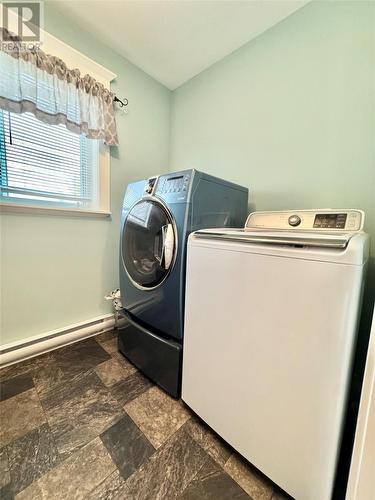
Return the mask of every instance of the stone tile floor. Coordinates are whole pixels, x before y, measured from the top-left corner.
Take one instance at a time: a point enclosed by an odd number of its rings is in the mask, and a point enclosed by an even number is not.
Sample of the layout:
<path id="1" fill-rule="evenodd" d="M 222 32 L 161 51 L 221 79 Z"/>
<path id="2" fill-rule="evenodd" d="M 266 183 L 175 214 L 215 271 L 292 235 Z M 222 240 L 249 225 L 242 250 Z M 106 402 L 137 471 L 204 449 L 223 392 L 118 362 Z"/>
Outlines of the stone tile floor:
<path id="1" fill-rule="evenodd" d="M 15 498 L 22 500 L 55 499 L 136 499 L 140 500 L 175 499 L 193 500 L 220 499 L 287 500 L 287 496 L 257 470 L 241 458 L 181 402 L 172 399 L 146 378 L 117 351 L 116 332 L 108 332 L 0 370 L 1 389 L 0 394 L 0 499 L 5 500 Z"/>

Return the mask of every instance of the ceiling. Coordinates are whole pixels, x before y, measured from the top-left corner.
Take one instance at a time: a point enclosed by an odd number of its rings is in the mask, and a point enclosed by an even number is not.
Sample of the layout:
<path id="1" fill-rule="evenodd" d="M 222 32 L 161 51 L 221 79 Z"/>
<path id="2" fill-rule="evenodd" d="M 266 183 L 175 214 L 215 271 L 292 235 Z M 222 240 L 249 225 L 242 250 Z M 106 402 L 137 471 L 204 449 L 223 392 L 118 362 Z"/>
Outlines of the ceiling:
<path id="1" fill-rule="evenodd" d="M 79 25 L 170 89 L 174 89 L 305 5 L 309 0 L 133 0 L 74 0 L 57 0 L 60 11 Z"/>

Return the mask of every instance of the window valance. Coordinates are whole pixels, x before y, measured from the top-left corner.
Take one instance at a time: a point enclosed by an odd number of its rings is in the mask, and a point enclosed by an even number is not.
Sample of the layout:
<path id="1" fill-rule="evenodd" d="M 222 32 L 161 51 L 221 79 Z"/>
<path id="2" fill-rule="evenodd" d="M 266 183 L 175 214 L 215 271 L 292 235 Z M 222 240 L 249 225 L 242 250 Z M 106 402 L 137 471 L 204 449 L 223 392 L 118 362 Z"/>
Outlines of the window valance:
<path id="1" fill-rule="evenodd" d="M 106 145 L 117 145 L 118 141 L 113 103 L 114 94 L 88 74 L 82 76 L 78 69 L 69 69 L 60 58 L 45 53 L 37 47 L 26 51 L 20 39 L 6 32 L 8 42 L 0 44 L 0 108 L 16 113 L 31 112 L 39 119 L 50 124 L 64 124 L 70 131 L 81 134 L 93 139 L 103 139 Z M 4 39 L 5 28 L 0 28 L 1 38 Z"/>

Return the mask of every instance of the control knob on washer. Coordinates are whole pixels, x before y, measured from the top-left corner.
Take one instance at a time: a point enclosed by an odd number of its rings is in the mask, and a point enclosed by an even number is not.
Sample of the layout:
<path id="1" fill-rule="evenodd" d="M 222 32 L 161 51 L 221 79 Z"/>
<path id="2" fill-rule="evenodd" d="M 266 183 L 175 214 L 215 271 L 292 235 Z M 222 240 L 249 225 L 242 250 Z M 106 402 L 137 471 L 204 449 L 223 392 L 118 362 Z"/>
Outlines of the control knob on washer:
<path id="1" fill-rule="evenodd" d="M 291 215 L 288 219 L 289 225 L 290 225 L 294 227 L 298 226 L 301 222 L 301 218 L 297 215 Z"/>

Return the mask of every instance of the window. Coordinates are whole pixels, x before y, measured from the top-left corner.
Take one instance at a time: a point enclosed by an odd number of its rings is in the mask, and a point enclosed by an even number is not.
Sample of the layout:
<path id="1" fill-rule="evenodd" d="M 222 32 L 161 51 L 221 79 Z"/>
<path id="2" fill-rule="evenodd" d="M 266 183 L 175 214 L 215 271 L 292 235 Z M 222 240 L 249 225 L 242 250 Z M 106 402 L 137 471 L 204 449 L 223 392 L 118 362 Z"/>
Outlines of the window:
<path id="1" fill-rule="evenodd" d="M 25 205 L 93 210 L 100 210 L 101 206 L 100 199 L 99 141 L 88 139 L 84 136 L 70 132 L 64 125 L 49 125 L 37 119 L 30 113 L 16 114 L 0 110 L 0 185 L 2 202 L 15 203 Z"/>
<path id="2" fill-rule="evenodd" d="M 1 208 L 21 210 L 47 209 L 56 212 L 63 210 L 79 214 L 110 215 L 110 150 L 99 141 L 91 140 L 67 130 L 64 125 L 50 125 L 42 122 L 29 113 L 15 114 L 0 110 L 0 202 Z M 60 58 L 70 67 L 79 69 L 82 74 L 89 74 L 108 88 L 111 82 L 116 78 L 115 74 L 61 41 L 44 31 L 43 36 L 43 50 Z"/>

